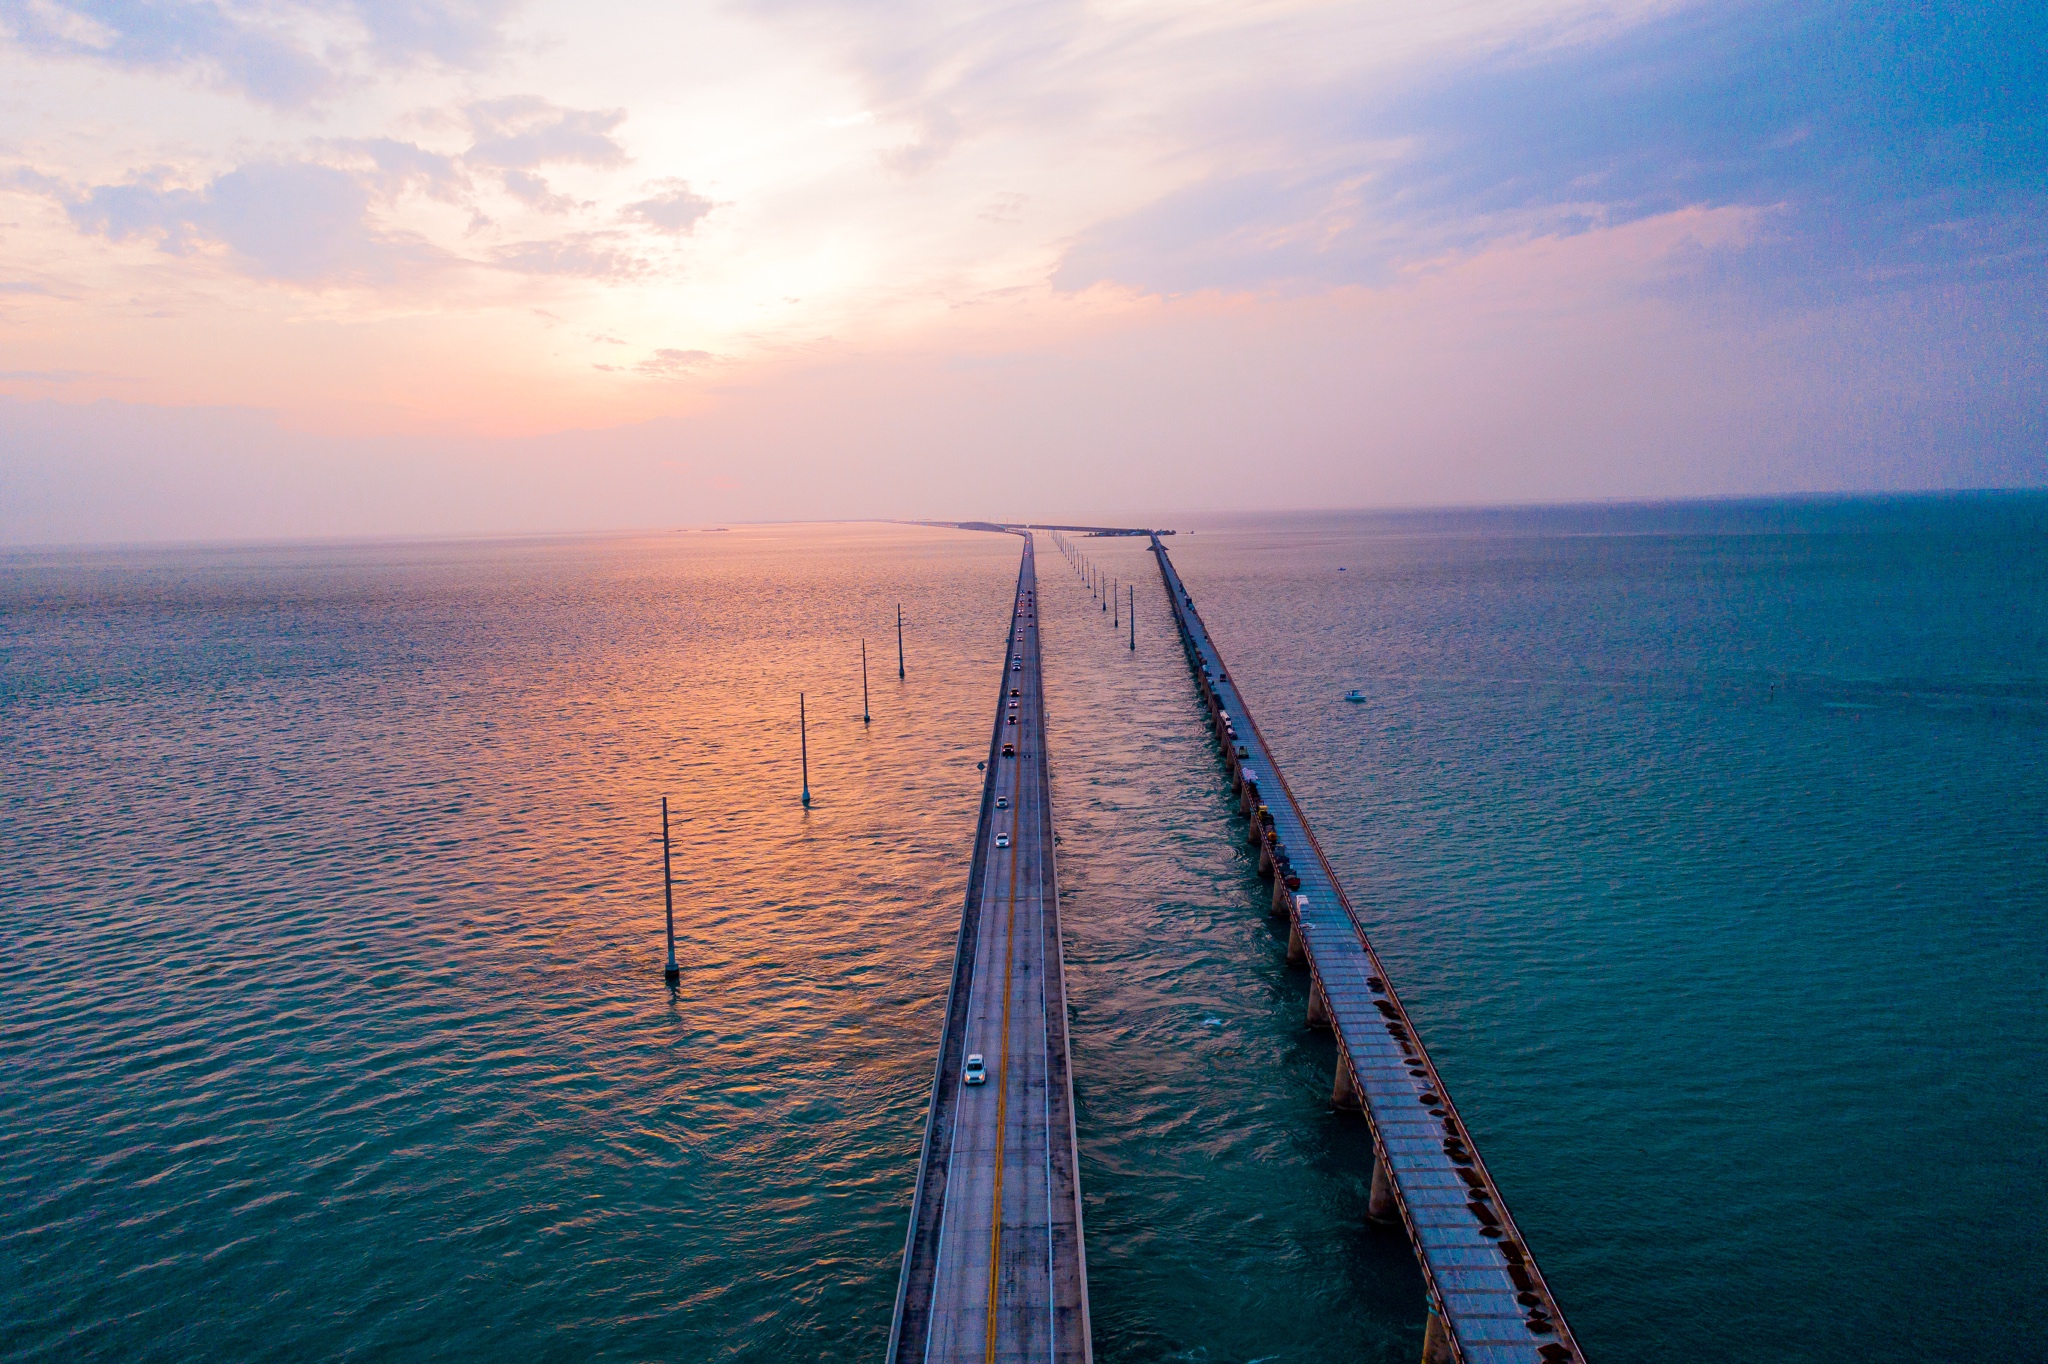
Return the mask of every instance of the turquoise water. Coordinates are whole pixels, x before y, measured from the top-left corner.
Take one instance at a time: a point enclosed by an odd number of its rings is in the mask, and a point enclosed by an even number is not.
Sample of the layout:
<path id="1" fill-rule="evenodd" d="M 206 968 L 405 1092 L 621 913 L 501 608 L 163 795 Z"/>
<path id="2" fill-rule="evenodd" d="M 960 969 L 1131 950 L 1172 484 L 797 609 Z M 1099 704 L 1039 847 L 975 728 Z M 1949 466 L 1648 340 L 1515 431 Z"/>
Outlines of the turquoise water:
<path id="1" fill-rule="evenodd" d="M 873 1358 L 886 1335 L 1016 556 L 1008 538 L 900 527 L 804 527 L 619 539 L 8 555 L 0 568 L 0 1349 L 13 1358 Z M 1324 837 L 1580 1338 L 1597 1358 L 1885 1360 L 2038 1355 L 2048 958 L 2048 498 L 1193 521 L 1172 550 Z M 1403 1244 L 1364 1226 L 1366 1140 L 1326 1103 L 1332 1057 L 1268 923 L 1156 585 L 1136 544 L 1093 541 L 1090 552 L 1140 589 L 1135 653 L 1048 553 L 1043 611 L 1095 1340 L 1104 1360 L 1412 1359 L 1420 1342 L 1420 1284 Z M 676 802 L 681 992 L 660 987 L 658 795 Z M 795 692 L 809 693 L 814 810 L 796 805 Z M 909 678 L 894 676 L 894 605 L 908 617 Z M 870 644 L 873 724 L 860 723 L 860 637 Z"/>
<path id="2" fill-rule="evenodd" d="M 1884 1360 L 2042 1357 L 2048 1208 L 2048 687 L 2048 498 L 2030 497 L 1373 517 L 1305 517 L 1201 529 L 1176 539 L 1175 557 L 1280 753 L 1582 1342 L 1599 1358 Z"/>

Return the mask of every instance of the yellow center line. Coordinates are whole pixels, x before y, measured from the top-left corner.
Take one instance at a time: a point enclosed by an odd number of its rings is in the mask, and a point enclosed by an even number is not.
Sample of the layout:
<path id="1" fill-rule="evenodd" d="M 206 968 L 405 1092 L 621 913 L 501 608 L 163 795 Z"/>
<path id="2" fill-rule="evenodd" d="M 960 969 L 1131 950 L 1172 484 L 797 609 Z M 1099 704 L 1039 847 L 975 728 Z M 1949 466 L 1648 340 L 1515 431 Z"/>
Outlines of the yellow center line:
<path id="1" fill-rule="evenodd" d="M 1019 755 L 1013 759 L 1011 809 L 1012 828 L 1011 863 L 1009 875 L 998 1101 L 998 1116 L 995 1145 L 996 1162 L 989 1264 L 989 1276 L 985 1330 L 985 1364 L 994 1364 L 997 1341 L 996 1313 L 1000 1275 L 1003 1173 L 1006 1162 L 1005 1138 L 1012 971 L 1014 962 L 1014 934 L 1019 852 L 1017 834 L 1022 762 L 1020 724 L 1019 731 Z"/>

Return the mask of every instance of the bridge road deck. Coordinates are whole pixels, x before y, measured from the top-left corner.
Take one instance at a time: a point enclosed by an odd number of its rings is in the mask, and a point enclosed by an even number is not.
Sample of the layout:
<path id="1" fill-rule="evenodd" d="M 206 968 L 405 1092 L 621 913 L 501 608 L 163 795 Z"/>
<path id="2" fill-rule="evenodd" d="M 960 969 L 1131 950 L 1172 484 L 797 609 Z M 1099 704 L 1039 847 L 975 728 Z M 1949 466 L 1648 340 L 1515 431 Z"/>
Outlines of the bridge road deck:
<path id="1" fill-rule="evenodd" d="M 889 1350 L 891 1361 L 1087 1361 L 1091 1358 L 1048 772 L 1045 753 L 1033 545 L 1027 533 L 968 889 Z M 984 1056 L 988 1082 L 974 1087 L 960 1083 L 965 1057 L 976 1052 Z"/>
<path id="2" fill-rule="evenodd" d="M 1389 1191 L 1421 1261 L 1433 1318 L 1424 1359 L 1456 1358 L 1471 1364 L 1523 1364 L 1584 1359 L 1430 1061 L 1346 896 L 1308 826 L 1158 535 L 1151 541 L 1193 668 L 1239 790 L 1252 779 L 1254 820 L 1262 803 L 1270 812 L 1276 844 L 1290 852 L 1301 884 L 1293 896 L 1276 887 L 1276 905 L 1284 902 L 1312 977 L 1311 1017 L 1333 1028 L 1339 1051 L 1334 1101 L 1362 1108 L 1371 1123 L 1378 1159 L 1373 1202 Z M 1223 733 L 1226 714 L 1236 728 L 1234 740 Z"/>

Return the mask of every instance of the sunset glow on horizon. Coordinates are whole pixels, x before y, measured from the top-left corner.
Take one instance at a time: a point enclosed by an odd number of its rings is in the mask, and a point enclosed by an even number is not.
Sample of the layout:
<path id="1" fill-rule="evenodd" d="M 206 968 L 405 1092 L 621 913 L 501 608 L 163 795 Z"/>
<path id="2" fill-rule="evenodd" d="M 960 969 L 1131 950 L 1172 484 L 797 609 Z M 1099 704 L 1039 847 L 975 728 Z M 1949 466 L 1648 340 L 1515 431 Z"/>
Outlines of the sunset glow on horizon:
<path id="1" fill-rule="evenodd" d="M 1256 505 L 1365 505 L 1863 488 L 2033 486 L 2045 481 L 2043 327 L 2041 20 L 1996 6 L 1902 20 L 1880 8 L 1501 0 L 1431 14 L 1383 3 L 860 8 L 821 0 L 656 9 L 540 3 L 129 6 L 107 0 L 3 0 L 0 275 L 0 534 L 13 541 L 622 525 L 748 517 L 1033 514 L 1060 508 L 1231 505 L 1211 489 L 1254 448 L 1264 464 Z M 986 455 L 1039 461 L 1025 484 Z"/>

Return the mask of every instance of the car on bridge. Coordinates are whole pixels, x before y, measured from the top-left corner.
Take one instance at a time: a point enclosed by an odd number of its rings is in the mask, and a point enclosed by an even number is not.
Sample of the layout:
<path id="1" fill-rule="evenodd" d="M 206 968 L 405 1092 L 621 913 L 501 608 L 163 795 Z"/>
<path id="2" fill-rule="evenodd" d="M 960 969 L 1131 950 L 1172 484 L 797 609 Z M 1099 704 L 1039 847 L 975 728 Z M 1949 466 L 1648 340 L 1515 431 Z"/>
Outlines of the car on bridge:
<path id="1" fill-rule="evenodd" d="M 995 842 L 995 846 L 1000 849 L 1005 849 L 1011 847 L 1011 836 L 1006 832 L 996 834 Z"/>
<path id="2" fill-rule="evenodd" d="M 974 1086 L 984 1084 L 987 1079 L 983 1056 L 977 1053 L 969 1055 L 966 1060 L 962 1076 L 963 1084 Z"/>
<path id="3" fill-rule="evenodd" d="M 1005 743 L 1003 747 L 1002 754 L 1003 758 L 1014 758 L 1016 755 L 1015 743 Z"/>
<path id="4" fill-rule="evenodd" d="M 995 808 L 1000 810 L 1010 808 L 1010 803 L 1009 798 L 1005 796 L 997 796 L 995 804 Z"/>

